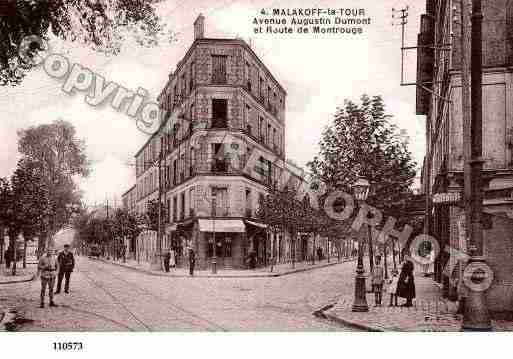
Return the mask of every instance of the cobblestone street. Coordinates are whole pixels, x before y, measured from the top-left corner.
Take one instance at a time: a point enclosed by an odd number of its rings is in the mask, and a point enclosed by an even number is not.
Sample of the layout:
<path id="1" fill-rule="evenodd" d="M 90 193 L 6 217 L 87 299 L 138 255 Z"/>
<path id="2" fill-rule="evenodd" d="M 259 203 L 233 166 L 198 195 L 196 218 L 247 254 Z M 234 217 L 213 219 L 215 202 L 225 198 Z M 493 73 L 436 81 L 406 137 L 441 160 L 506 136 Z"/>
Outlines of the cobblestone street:
<path id="1" fill-rule="evenodd" d="M 71 293 L 57 295 L 55 301 L 60 307 L 38 309 L 40 280 L 26 283 L 3 285 L 0 289 L 0 306 L 17 308 L 22 316 L 29 321 L 18 329 L 24 331 L 97 331 L 102 330 L 131 331 L 173 331 L 252 331 L 256 330 L 299 331 L 312 330 L 316 331 L 351 330 L 336 323 L 314 317 L 313 312 L 330 303 L 334 303 L 340 293 L 351 294 L 353 287 L 354 261 L 277 278 L 176 278 L 152 276 L 110 264 L 79 257 L 76 271 L 72 274 Z"/>

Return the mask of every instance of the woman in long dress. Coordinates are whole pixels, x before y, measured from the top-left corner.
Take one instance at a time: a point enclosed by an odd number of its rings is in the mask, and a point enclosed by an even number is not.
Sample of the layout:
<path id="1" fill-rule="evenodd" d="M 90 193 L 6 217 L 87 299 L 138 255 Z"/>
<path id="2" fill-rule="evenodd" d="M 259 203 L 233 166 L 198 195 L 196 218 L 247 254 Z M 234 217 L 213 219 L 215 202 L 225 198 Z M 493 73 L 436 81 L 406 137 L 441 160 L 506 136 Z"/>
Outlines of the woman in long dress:
<path id="1" fill-rule="evenodd" d="M 397 286 L 397 290 L 396 293 L 398 297 L 401 297 L 406 299 L 405 307 L 411 307 L 413 298 L 416 296 L 415 289 L 414 277 L 413 273 L 414 269 L 414 264 L 410 260 L 406 260 L 402 267 Z"/>

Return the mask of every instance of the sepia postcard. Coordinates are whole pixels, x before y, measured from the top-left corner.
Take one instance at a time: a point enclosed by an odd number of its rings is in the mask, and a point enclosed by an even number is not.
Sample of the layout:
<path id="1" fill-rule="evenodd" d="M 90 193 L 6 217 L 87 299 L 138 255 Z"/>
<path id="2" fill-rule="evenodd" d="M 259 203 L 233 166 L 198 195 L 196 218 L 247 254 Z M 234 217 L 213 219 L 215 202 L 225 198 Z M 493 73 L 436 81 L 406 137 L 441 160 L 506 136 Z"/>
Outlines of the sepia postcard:
<path id="1" fill-rule="evenodd" d="M 461 332 L 507 332 L 513 330 L 513 3 L 509 0 L 318 0 L 0 0 L 0 332 L 0 351 L 15 345 L 17 353 L 73 353 L 100 350 L 99 340 L 119 340 L 128 356 L 141 332 L 187 333 L 186 353 L 204 350 L 191 356 L 218 355 L 232 343 L 193 339 L 207 332 L 270 333 L 301 332 L 301 337 L 268 338 L 277 347 L 299 346 L 289 355 L 338 355 L 341 351 L 323 337 L 305 353 L 298 349 L 317 333 L 353 332 L 330 340 L 347 344 L 363 332 Z M 237 356 L 255 356 L 271 347 L 254 344 L 258 339 L 246 336 Z M 179 337 L 153 336 L 147 340 L 165 346 Z M 17 333 L 45 344 L 25 347 Z M 108 337 L 86 339 L 95 332 L 104 332 Z M 370 345 L 360 342 L 356 355 Z"/>

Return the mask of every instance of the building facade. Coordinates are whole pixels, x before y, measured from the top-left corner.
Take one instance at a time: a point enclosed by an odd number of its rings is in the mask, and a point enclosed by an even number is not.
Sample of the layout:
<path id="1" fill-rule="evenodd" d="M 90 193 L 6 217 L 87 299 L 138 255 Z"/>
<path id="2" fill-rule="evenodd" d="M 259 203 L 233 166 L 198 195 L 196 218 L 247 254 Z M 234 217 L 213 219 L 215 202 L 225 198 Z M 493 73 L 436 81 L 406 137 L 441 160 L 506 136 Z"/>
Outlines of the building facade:
<path id="1" fill-rule="evenodd" d="M 425 229 L 438 240 L 441 248 L 450 247 L 466 253 L 468 240 L 462 201 L 457 199 L 463 198 L 463 183 L 464 151 L 461 64 L 462 59 L 460 38 L 461 32 L 459 16 L 462 2 L 446 0 L 427 0 L 426 5 L 426 14 L 422 15 L 420 33 L 418 37 L 417 80 L 417 115 L 426 115 L 426 152 L 422 172 L 422 189 L 426 197 Z M 489 308 L 493 311 L 513 310 L 513 240 L 512 232 L 513 204 L 512 200 L 513 182 L 513 4 L 505 0 L 483 2 L 483 150 L 484 168 L 483 172 L 484 208 L 484 250 L 487 261 L 494 273 L 494 282 L 487 292 Z M 453 299 L 457 298 L 457 284 L 461 279 L 463 264 L 458 262 L 451 276 L 442 275 L 444 265 L 456 259 L 443 252 L 436 261 L 436 280 L 443 283 L 445 296 Z M 448 200 L 432 201 L 437 198 L 445 198 Z"/>
<path id="2" fill-rule="evenodd" d="M 161 127 L 136 154 L 136 186 L 125 195 L 128 205 L 130 193 L 134 193 L 136 213 L 143 214 L 149 201 L 158 200 L 160 187 L 164 214 L 165 231 L 161 249 L 177 248 L 179 266 L 185 264 L 188 247 L 195 249 L 197 266 L 202 269 L 210 267 L 214 252 L 217 258 L 217 265 L 222 268 L 243 268 L 249 251 L 256 251 L 259 264 L 264 264 L 269 256 L 282 261 L 290 259 L 291 250 L 287 234 L 268 233 L 266 226 L 257 219 L 258 201 L 267 194 L 268 186 L 281 182 L 298 187 L 304 180 L 304 171 L 285 159 L 285 114 L 286 92 L 269 70 L 243 40 L 210 38 L 204 37 L 204 17 L 200 15 L 194 23 L 194 42 L 172 73 L 158 98 L 162 115 Z M 151 254 L 158 250 L 155 232 L 142 234 L 142 252 Z"/>
<path id="3" fill-rule="evenodd" d="M 123 208 L 124 208 L 130 213 L 136 213 L 137 211 L 137 202 L 136 191 L 136 187 L 134 184 L 133 186 L 129 188 L 126 192 L 122 194 L 122 202 Z"/>

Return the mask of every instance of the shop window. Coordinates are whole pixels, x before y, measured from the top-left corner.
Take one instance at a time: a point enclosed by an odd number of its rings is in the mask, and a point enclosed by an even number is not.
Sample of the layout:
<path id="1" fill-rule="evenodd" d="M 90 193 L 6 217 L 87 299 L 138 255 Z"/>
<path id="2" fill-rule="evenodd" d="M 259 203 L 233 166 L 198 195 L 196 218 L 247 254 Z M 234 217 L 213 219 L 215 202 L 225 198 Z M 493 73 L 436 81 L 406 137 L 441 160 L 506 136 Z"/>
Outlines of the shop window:
<path id="1" fill-rule="evenodd" d="M 226 237 L 224 241 L 224 256 L 227 257 L 232 257 L 232 240 L 230 237 Z"/>
<path id="2" fill-rule="evenodd" d="M 228 236 L 224 238 L 221 233 L 215 233 L 216 249 L 216 257 L 219 258 L 228 257 L 232 257 L 232 238 Z M 213 255 L 214 241 L 214 236 L 212 233 L 208 233 L 207 236 L 208 240 L 207 241 L 207 257 L 211 259 Z"/>

